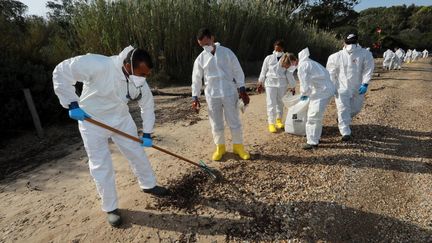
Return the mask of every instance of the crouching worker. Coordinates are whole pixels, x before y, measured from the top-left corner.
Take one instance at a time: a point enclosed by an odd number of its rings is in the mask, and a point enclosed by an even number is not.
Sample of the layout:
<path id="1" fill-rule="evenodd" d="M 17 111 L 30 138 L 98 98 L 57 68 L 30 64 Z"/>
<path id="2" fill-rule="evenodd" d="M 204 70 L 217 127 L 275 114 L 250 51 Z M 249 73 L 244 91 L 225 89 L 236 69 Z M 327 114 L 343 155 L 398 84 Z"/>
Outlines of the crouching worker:
<path id="1" fill-rule="evenodd" d="M 74 57 L 66 60 L 57 65 L 53 73 L 54 90 L 64 108 L 69 109 L 69 116 L 78 121 L 79 128 L 89 160 L 89 168 L 101 200 L 103 211 L 107 212 L 108 223 L 116 227 L 121 224 L 121 218 L 119 210 L 115 182 L 115 176 L 107 139 L 111 138 L 126 158 L 138 180 L 139 186 L 144 192 L 157 196 L 165 196 L 169 192 L 164 188 L 156 185 L 156 178 L 143 147 L 152 147 L 152 140 L 150 134 L 152 133 L 155 120 L 153 98 L 145 78 L 149 75 L 153 66 L 150 55 L 145 50 L 128 47 L 117 56 L 108 57 L 94 54 L 90 54 Z M 127 104 L 129 100 L 137 100 L 140 107 L 143 124 L 143 131 L 142 144 L 133 141 L 86 121 L 85 118 L 92 118 L 134 136 L 138 135 L 136 126 L 129 112 Z M 76 95 L 74 86 L 78 81 L 83 83 L 83 90 L 80 98 Z"/>
<path id="2" fill-rule="evenodd" d="M 302 148 L 306 150 L 317 148 L 319 143 L 322 131 L 322 122 L 325 110 L 328 104 L 335 93 L 335 87 L 330 78 L 329 72 L 321 65 L 309 58 L 310 53 L 308 48 L 304 48 L 299 54 L 299 60 L 292 54 L 286 54 L 282 61 L 282 65 L 286 68 L 295 68 L 298 64 L 298 74 L 300 85 L 301 100 L 305 100 L 309 99 L 308 114 L 307 113 L 306 131 L 307 142 Z"/>
<path id="3" fill-rule="evenodd" d="M 198 44 L 204 49 L 196 59 L 194 63 L 192 77 L 192 108 L 198 112 L 200 107 L 199 98 L 201 91 L 203 78 L 205 83 L 205 94 L 208 107 L 209 120 L 211 125 L 214 142 L 216 145 L 216 150 L 212 156 L 212 160 L 217 161 L 221 160 L 226 151 L 224 133 L 224 117 L 231 131 L 233 146 L 233 153 L 237 154 L 242 159 L 246 160 L 250 159 L 250 155 L 244 150 L 243 141 L 242 127 L 239 115 L 238 104 L 240 97 L 245 105 L 249 104 L 249 98 L 246 92 L 245 86 L 245 77 L 239 62 L 234 53 L 229 49 L 220 45 L 220 43 L 215 43 L 213 34 L 208 29 L 204 28 L 198 31 L 197 38 Z"/>

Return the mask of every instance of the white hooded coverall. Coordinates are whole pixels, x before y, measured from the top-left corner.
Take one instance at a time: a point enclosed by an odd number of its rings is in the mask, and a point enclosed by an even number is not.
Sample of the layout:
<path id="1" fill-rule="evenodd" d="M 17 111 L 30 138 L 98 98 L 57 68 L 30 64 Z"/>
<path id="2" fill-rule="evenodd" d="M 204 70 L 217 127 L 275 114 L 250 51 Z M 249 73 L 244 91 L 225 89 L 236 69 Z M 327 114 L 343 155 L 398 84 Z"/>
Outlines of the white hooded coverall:
<path id="1" fill-rule="evenodd" d="M 127 104 L 127 84 L 125 76 L 122 71 L 123 61 L 132 47 L 128 47 L 117 56 L 108 57 L 94 54 L 89 54 L 67 59 L 56 66 L 53 73 L 54 90 L 60 101 L 61 105 L 66 109 L 71 102 L 77 101 L 82 109 L 94 119 L 134 136 L 138 136 L 136 125 L 131 116 Z M 92 124 L 86 121 L 78 121 L 79 128 L 89 160 L 90 173 L 95 181 L 98 192 L 102 200 L 102 210 L 106 212 L 112 211 L 118 208 L 114 171 L 108 143 L 108 139 L 111 138 L 128 161 L 138 181 L 140 188 L 145 189 L 153 188 L 156 184 L 155 176 L 145 152 L 139 143 L 125 138 L 105 129 Z M 155 120 L 153 98 L 147 83 L 140 87 L 135 87 L 133 83 L 129 83 L 130 97 L 137 97 L 141 88 L 142 98 L 138 101 L 141 111 L 144 133 L 152 133 Z M 76 95 L 74 86 L 77 82 L 83 82 L 83 90 L 80 98 Z"/>
<path id="2" fill-rule="evenodd" d="M 397 59 L 396 67 L 397 69 L 401 69 L 402 62 L 404 58 L 404 52 L 400 47 L 395 53 L 397 57 L 396 61 Z"/>
<path id="3" fill-rule="evenodd" d="M 423 52 L 423 58 L 427 58 L 429 54 L 428 50 L 425 49 Z"/>
<path id="4" fill-rule="evenodd" d="M 383 67 L 390 69 L 392 68 L 394 59 L 395 53 L 389 49 L 385 51 L 383 55 Z"/>
<path id="5" fill-rule="evenodd" d="M 336 99 L 335 99 L 338 112 L 338 124 L 341 135 L 351 135 L 351 131 L 350 127 L 352 120 L 352 118 L 360 112 L 364 101 L 364 95 L 359 95 L 359 89 L 362 84 L 368 84 L 372 77 L 374 69 L 374 60 L 371 53 L 357 46 L 350 54 L 345 48 L 336 53 L 332 54 L 328 59 L 327 66 L 331 78 L 336 87 Z"/>
<path id="6" fill-rule="evenodd" d="M 414 49 L 412 52 L 412 62 L 416 61 L 419 56 L 419 52 Z"/>
<path id="7" fill-rule="evenodd" d="M 261 71 L 258 81 L 265 84 L 266 92 L 267 113 L 268 117 L 268 124 L 275 124 L 276 119 L 281 119 L 283 115 L 284 109 L 284 105 L 282 99 L 286 92 L 288 88 L 295 88 L 295 81 L 293 73 L 282 67 L 280 61 L 280 56 L 278 59 L 276 51 L 272 54 L 267 56 L 264 60 Z"/>
<path id="8" fill-rule="evenodd" d="M 302 96 L 308 96 L 310 101 L 308 109 L 306 128 L 307 143 L 311 145 L 318 145 L 322 131 L 322 122 L 325 110 L 328 104 L 335 93 L 335 87 L 330 78 L 329 72 L 319 63 L 310 59 L 309 57 L 310 53 L 308 48 L 304 48 L 299 54 L 298 73 L 300 84 L 300 92 Z"/>
<path id="9" fill-rule="evenodd" d="M 410 63 L 411 62 L 412 50 L 408 49 L 405 55 L 405 59 L 403 60 L 407 63 Z"/>
<path id="10" fill-rule="evenodd" d="M 199 97 L 201 92 L 203 78 L 205 85 L 205 94 L 208 107 L 209 120 L 212 128 L 212 132 L 215 144 L 225 144 L 224 127 L 224 117 L 231 130 L 232 140 L 233 144 L 243 144 L 243 140 L 242 127 L 237 106 L 239 98 L 237 89 L 245 85 L 245 77 L 239 62 L 234 53 L 229 49 L 220 45 L 220 43 L 215 43 L 215 51 L 214 55 L 206 51 L 202 51 L 196 59 L 194 63 L 192 77 L 192 96 Z"/>
<path id="11" fill-rule="evenodd" d="M 397 69 L 399 61 L 399 57 L 396 54 L 396 52 L 393 52 L 391 63 L 389 68 L 392 70 L 393 70 Z"/>

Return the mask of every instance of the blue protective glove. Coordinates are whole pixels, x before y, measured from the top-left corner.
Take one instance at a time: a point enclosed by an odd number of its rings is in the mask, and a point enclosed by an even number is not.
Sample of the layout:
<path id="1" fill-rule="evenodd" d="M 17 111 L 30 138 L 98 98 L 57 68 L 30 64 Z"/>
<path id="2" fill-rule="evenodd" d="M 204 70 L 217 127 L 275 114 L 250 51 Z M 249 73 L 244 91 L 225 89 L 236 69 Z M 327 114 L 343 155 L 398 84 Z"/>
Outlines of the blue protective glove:
<path id="1" fill-rule="evenodd" d="M 151 134 L 147 133 L 144 133 L 142 138 L 141 139 L 142 143 L 141 146 L 146 147 L 151 147 L 153 146 L 152 137 L 151 139 Z"/>
<path id="2" fill-rule="evenodd" d="M 366 93 L 368 88 L 368 84 L 362 84 L 359 89 L 359 94 L 361 95 Z"/>
<path id="3" fill-rule="evenodd" d="M 87 118 L 92 118 L 86 112 L 79 107 L 78 102 L 74 101 L 76 102 L 72 102 L 69 106 L 69 114 L 70 118 L 74 119 L 75 120 L 82 121 L 86 119 Z"/>
<path id="4" fill-rule="evenodd" d="M 308 96 L 301 96 L 300 99 L 302 101 L 306 101 L 308 98 Z"/>

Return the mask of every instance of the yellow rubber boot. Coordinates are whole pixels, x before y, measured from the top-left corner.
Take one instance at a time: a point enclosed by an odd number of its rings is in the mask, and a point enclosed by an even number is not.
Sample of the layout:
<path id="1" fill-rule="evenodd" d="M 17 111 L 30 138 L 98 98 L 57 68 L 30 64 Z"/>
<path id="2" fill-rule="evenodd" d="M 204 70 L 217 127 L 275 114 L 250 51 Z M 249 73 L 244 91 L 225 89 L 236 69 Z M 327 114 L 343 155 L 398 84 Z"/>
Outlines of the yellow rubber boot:
<path id="1" fill-rule="evenodd" d="M 216 149 L 212 156 L 212 160 L 217 161 L 221 160 L 223 156 L 226 152 L 226 149 L 225 144 L 218 144 L 217 146 L 216 144 Z"/>
<path id="2" fill-rule="evenodd" d="M 244 148 L 243 144 L 234 144 L 233 147 L 233 153 L 239 155 L 241 159 L 245 160 L 249 160 L 250 158 L 250 154 L 245 151 Z"/>
<path id="3" fill-rule="evenodd" d="M 278 132 L 277 131 L 277 130 L 274 124 L 269 124 L 268 126 L 269 132 L 274 133 Z"/>
<path id="4" fill-rule="evenodd" d="M 279 129 L 283 129 L 284 128 L 284 124 L 283 124 L 281 119 L 279 118 L 277 119 L 276 120 L 276 127 Z"/>

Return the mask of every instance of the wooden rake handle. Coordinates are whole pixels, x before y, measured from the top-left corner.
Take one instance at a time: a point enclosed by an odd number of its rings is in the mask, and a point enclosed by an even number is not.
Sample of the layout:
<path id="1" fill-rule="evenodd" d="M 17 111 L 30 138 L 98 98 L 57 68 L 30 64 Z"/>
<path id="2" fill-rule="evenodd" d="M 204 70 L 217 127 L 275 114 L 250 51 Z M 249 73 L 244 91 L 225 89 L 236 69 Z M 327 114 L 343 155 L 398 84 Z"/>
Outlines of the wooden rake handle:
<path id="1" fill-rule="evenodd" d="M 86 118 L 85 120 L 91 123 L 111 131 L 122 136 L 132 140 L 139 143 L 142 143 L 141 139 L 114 128 L 91 118 Z M 152 145 L 152 149 L 153 148 L 160 151 L 165 153 L 182 160 L 194 165 L 198 167 L 202 167 L 201 165 L 188 159 L 164 149 L 157 146 L 156 145 Z"/>

